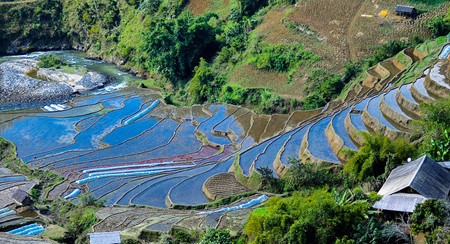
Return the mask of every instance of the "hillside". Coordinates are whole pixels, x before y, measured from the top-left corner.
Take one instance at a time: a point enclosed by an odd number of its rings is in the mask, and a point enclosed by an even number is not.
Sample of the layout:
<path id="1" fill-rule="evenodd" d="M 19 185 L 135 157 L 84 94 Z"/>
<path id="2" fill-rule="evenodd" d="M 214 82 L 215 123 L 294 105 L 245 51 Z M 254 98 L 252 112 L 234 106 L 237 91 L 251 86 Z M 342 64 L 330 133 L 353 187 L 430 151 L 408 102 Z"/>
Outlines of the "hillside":
<path id="1" fill-rule="evenodd" d="M 167 101 L 179 104 L 188 104 L 218 101 L 241 105 L 245 104 L 262 112 L 287 112 L 297 108 L 309 109 L 323 106 L 328 101 L 338 96 L 343 86 L 361 72 L 361 65 L 370 66 L 407 46 L 429 38 L 436 34 L 430 24 L 434 19 L 445 15 L 450 5 L 447 1 L 433 1 L 407 0 L 395 1 L 349 0 L 263 1 L 224 0 L 160 1 L 133 0 L 121 1 L 98 1 L 38 0 L 36 1 L 9 1 L 1 6 L 0 53 L 22 53 L 27 51 L 66 48 L 70 47 L 88 52 L 90 56 L 110 61 L 150 79 L 149 85 L 162 86 Z M 416 20 L 396 16 L 394 12 L 396 4 L 414 5 L 420 13 Z M 321 90 L 330 90 L 330 86 L 333 91 L 323 96 Z M 398 47 L 391 51 L 385 49 L 392 48 L 392 40 Z M 206 61 L 201 68 L 199 62 L 202 57 Z M 447 27 L 438 31 L 445 33 Z M 380 51 L 382 57 L 375 58 Z M 379 15 L 385 9 L 385 15 Z"/>

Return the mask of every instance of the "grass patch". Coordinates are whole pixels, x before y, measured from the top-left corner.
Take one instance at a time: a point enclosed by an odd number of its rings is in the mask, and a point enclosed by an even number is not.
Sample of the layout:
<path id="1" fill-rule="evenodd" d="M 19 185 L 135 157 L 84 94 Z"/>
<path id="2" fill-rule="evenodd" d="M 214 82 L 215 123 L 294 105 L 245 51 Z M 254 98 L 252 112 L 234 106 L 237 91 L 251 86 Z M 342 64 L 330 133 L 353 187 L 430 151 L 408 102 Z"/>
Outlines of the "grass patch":
<path id="1" fill-rule="evenodd" d="M 83 67 L 73 66 L 64 66 L 60 68 L 60 70 L 61 72 L 71 74 L 78 75 L 82 76 L 88 73 L 88 71 L 87 69 Z"/>

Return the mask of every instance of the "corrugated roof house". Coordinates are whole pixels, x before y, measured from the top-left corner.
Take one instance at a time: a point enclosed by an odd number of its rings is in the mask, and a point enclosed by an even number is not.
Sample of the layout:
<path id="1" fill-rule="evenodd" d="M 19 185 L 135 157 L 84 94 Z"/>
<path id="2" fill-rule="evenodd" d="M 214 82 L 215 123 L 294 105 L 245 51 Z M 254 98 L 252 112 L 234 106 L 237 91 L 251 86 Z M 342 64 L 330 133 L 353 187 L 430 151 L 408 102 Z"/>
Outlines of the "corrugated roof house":
<path id="1" fill-rule="evenodd" d="M 21 189 L 18 189 L 12 196 L 13 200 L 15 201 L 17 205 L 22 206 L 28 206 L 32 204 L 31 198 L 30 197 L 28 193 Z"/>
<path id="2" fill-rule="evenodd" d="M 448 170 L 450 170 L 450 161 L 446 161 L 442 162 L 438 162 L 439 164 Z"/>
<path id="3" fill-rule="evenodd" d="M 409 212 L 413 212 L 416 204 L 424 201 L 429 198 L 444 199 L 448 199 L 450 190 L 450 172 L 430 158 L 424 156 L 407 164 L 400 166 L 393 170 L 384 184 L 378 193 L 380 195 L 384 197 L 372 207 L 378 209 L 392 211 Z"/>
<path id="4" fill-rule="evenodd" d="M 117 232 L 104 232 L 88 233 L 88 234 L 90 238 L 90 244 L 119 244 L 121 243 L 120 232 L 116 231 Z"/>
<path id="5" fill-rule="evenodd" d="M 417 14 L 417 10 L 413 7 L 411 6 L 401 5 L 397 5 L 395 9 L 395 12 L 397 15 L 410 17 L 412 18 L 416 18 Z"/>

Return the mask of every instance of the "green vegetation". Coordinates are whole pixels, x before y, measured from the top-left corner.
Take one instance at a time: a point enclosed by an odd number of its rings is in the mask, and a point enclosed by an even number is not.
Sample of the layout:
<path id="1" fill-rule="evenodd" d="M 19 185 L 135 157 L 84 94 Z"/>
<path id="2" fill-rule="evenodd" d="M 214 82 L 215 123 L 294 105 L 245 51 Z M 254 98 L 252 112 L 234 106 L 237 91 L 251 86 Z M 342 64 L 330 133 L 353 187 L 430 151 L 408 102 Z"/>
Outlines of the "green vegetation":
<path id="1" fill-rule="evenodd" d="M 55 55 L 43 55 L 39 57 L 38 66 L 41 68 L 54 68 L 58 69 L 62 67 L 63 66 L 67 66 L 68 64 Z"/>
<path id="2" fill-rule="evenodd" d="M 347 239 L 353 235 L 355 225 L 362 222 L 366 219 L 370 205 L 373 200 L 362 194 L 355 194 L 355 192 L 349 191 L 338 192 L 334 191 L 330 192 L 326 189 L 318 189 L 309 194 L 307 193 L 294 193 L 293 196 L 284 198 L 272 197 L 265 205 L 265 207 L 254 211 L 251 215 L 248 222 L 245 227 L 244 232 L 248 239 L 254 243 L 332 243 L 341 238 L 346 237 Z"/>
<path id="3" fill-rule="evenodd" d="M 387 177 L 392 169 L 404 163 L 408 157 L 415 158 L 417 155 L 416 147 L 403 139 L 399 139 L 392 141 L 388 138 L 377 134 L 375 135 L 371 135 L 364 133 L 364 143 L 360 148 L 359 152 L 355 153 L 345 165 L 343 170 L 352 177 L 356 177 L 357 180 L 364 182 L 371 180 L 375 180 L 383 182 Z"/>
<path id="4" fill-rule="evenodd" d="M 450 99 L 441 99 L 425 104 L 421 104 L 422 117 L 421 120 L 414 122 L 416 129 L 416 136 L 424 138 L 421 144 L 421 151 L 431 157 L 437 160 L 450 160 Z"/>
<path id="5" fill-rule="evenodd" d="M 58 199 L 52 201 L 48 208 L 51 218 L 57 223 L 65 228 L 64 237 L 55 241 L 66 243 L 82 242 L 88 238 L 86 234 L 97 221 L 97 219 L 94 212 L 103 206 L 104 202 L 100 200 L 97 200 L 93 197 L 89 195 L 82 195 L 79 197 L 80 203 L 77 205 L 67 201 Z"/>
<path id="6" fill-rule="evenodd" d="M 303 46 L 299 44 L 291 45 L 285 45 L 281 44 L 275 45 L 264 44 L 260 44 L 255 48 L 248 61 L 253 64 L 259 69 L 267 70 L 271 71 L 284 72 L 294 73 L 298 67 L 301 63 L 314 61 L 318 56 L 305 50 Z"/>
<path id="7" fill-rule="evenodd" d="M 419 204 L 418 204 L 411 218 L 411 229 L 415 234 L 422 233 L 429 233 L 436 229 L 438 226 L 442 226 L 450 224 L 450 203 L 444 200 L 431 199 Z"/>

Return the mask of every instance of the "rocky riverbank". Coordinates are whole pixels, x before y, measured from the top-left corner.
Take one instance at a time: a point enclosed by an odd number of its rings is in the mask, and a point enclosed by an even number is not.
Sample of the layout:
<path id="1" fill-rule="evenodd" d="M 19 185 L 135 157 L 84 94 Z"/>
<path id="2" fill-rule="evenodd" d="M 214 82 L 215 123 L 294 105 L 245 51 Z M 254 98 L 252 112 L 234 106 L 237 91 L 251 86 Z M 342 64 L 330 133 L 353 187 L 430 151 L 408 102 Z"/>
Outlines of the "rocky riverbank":
<path id="1" fill-rule="evenodd" d="M 110 80 L 106 76 L 93 72 L 88 72 L 77 74 L 66 73 L 60 70 L 39 68 L 36 60 L 28 59 L 20 59 L 5 62 L 0 64 L 0 106 L 10 106 L 16 104 L 20 105 L 34 103 L 43 103 L 47 101 L 60 101 L 68 99 L 80 93 L 102 87 Z"/>

